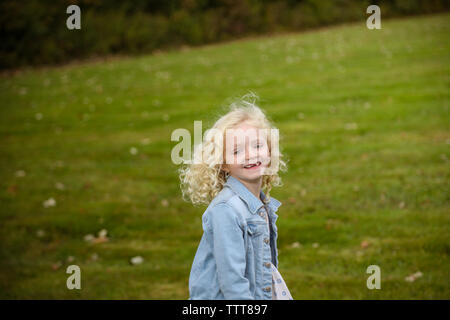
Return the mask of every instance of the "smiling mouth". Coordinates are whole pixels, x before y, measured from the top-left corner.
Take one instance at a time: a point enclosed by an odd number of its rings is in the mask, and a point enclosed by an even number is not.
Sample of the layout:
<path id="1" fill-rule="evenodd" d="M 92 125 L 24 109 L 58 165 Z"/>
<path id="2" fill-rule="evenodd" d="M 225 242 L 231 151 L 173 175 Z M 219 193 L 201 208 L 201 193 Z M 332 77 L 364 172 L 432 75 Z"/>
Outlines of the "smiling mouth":
<path id="1" fill-rule="evenodd" d="M 259 167 L 261 164 L 261 162 L 259 161 L 254 164 L 249 164 L 243 167 L 246 169 L 253 169 Z"/>

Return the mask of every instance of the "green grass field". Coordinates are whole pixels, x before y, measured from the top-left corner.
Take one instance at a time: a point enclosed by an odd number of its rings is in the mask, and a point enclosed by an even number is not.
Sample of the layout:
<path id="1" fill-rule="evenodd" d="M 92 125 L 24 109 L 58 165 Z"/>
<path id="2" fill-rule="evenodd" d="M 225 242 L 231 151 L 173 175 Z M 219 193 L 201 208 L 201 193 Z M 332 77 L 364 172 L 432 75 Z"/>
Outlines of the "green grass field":
<path id="1" fill-rule="evenodd" d="M 171 162 L 171 150 L 177 143 L 170 140 L 171 132 L 178 127 L 193 130 L 194 120 L 203 120 L 203 130 L 209 128 L 217 117 L 225 111 L 230 99 L 252 91 L 261 97 L 259 104 L 280 129 L 280 144 L 288 159 L 289 171 L 282 175 L 284 186 L 273 190 L 272 195 L 283 203 L 279 210 L 279 269 L 295 299 L 450 299 L 450 223 L 449 175 L 450 119 L 449 115 L 450 53 L 450 13 L 382 21 L 382 30 L 368 30 L 364 22 L 307 32 L 256 38 L 135 58 L 121 58 L 28 70 L 0 77 L 1 182 L 0 197 L 0 298 L 85 299 L 188 299 L 188 279 L 191 265 L 202 234 L 201 216 L 206 207 L 196 207 L 182 201 L 176 165 Z M 66 269 L 71 263 L 81 267 L 81 290 L 68 290 Z M 368 290 L 366 268 L 373 264 L 381 267 L 381 290 Z M 84 240 L 89 233 L 95 236 L 105 228 L 109 242 L 92 243 Z M 130 258 L 142 255 L 143 264 L 131 265 Z M 417 271 L 423 274 L 411 282 L 404 279 Z"/>

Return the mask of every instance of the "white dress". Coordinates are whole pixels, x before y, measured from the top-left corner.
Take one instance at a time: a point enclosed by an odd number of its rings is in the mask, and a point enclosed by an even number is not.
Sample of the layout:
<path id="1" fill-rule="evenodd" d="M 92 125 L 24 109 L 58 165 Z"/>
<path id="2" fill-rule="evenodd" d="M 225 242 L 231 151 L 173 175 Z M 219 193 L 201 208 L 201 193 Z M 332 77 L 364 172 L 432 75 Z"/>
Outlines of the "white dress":
<path id="1" fill-rule="evenodd" d="M 281 275 L 277 269 L 273 264 L 271 261 L 272 275 L 272 300 L 293 300 L 293 299 Z M 267 212 L 266 210 L 265 218 L 269 232 L 270 235 L 270 230 Z"/>

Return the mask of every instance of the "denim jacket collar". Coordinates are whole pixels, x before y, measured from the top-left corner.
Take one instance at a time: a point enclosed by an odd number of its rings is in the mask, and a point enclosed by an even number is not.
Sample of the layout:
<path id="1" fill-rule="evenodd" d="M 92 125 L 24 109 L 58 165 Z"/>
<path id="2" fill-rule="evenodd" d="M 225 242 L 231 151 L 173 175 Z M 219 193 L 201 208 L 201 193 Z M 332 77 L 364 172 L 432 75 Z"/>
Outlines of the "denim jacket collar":
<path id="1" fill-rule="evenodd" d="M 246 188 L 246 186 L 236 178 L 230 175 L 229 175 L 225 184 L 225 186 L 229 186 L 247 205 L 252 214 L 254 214 L 265 204 Z M 262 190 L 260 192 L 260 198 L 264 200 L 272 210 L 274 214 L 278 209 L 281 204 L 278 200 L 272 197 L 271 196 L 269 201 Z"/>

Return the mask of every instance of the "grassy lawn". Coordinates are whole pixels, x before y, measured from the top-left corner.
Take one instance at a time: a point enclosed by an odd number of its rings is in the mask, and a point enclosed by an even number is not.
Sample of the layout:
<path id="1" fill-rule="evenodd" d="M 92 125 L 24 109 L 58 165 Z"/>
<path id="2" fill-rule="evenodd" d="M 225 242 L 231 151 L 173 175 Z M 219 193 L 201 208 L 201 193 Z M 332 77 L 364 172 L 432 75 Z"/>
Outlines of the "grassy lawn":
<path id="1" fill-rule="evenodd" d="M 450 37 L 449 14 L 382 21 L 382 30 L 368 30 L 364 22 L 306 32 L 250 39 L 153 55 L 30 70 L 0 77 L 0 298 L 83 299 L 187 299 L 190 268 L 201 236 L 201 216 L 206 207 L 196 207 L 182 201 L 176 166 L 170 161 L 171 150 L 177 143 L 170 140 L 171 132 L 178 127 L 193 131 L 194 120 L 203 120 L 203 130 L 209 128 L 218 115 L 224 112 L 231 97 L 238 97 L 251 90 L 261 97 L 259 104 L 280 128 L 281 146 L 288 159 L 289 172 L 282 175 L 284 186 L 273 190 L 272 195 L 283 203 L 279 210 L 279 269 L 295 299 L 450 299 L 450 221 L 449 176 L 450 118 L 449 113 Z M 66 268 L 70 263 L 81 267 L 81 290 L 68 290 Z M 381 290 L 368 290 L 366 268 L 373 263 L 381 268 Z M 83 239 L 89 234 L 96 236 L 101 229 L 107 230 L 108 241 L 94 244 Z M 130 258 L 142 255 L 143 264 L 131 265 Z M 405 278 L 419 271 L 423 275 L 410 283 Z"/>

